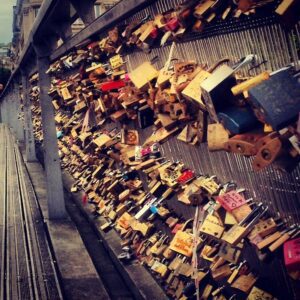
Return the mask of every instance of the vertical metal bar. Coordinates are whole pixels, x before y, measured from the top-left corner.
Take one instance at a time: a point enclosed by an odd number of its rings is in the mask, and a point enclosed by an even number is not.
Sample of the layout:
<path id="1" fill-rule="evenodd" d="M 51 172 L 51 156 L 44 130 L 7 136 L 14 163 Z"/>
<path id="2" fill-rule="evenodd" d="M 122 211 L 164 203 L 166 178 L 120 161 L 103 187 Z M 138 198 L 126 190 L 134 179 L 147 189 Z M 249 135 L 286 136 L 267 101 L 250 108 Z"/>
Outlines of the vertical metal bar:
<path id="1" fill-rule="evenodd" d="M 33 130 L 32 119 L 31 109 L 30 107 L 29 90 L 28 77 L 26 73 L 22 73 L 22 90 L 24 106 L 24 120 L 25 142 L 25 153 L 26 161 L 30 162 L 32 161 L 36 161 L 36 157 L 35 146 Z"/>
<path id="2" fill-rule="evenodd" d="M 24 140 L 24 131 L 22 122 L 21 117 L 21 102 L 19 88 L 19 83 L 17 80 L 13 85 L 13 100 L 12 105 L 13 111 L 14 129 L 17 139 L 19 142 L 23 142 Z"/>
<path id="3" fill-rule="evenodd" d="M 44 157 L 47 182 L 47 196 L 49 219 L 56 219 L 63 218 L 66 216 L 65 207 L 62 177 L 60 165 L 60 160 L 58 154 L 58 149 L 56 131 L 54 116 L 54 111 L 51 100 L 48 94 L 48 91 L 50 87 L 50 79 L 46 72 L 49 67 L 49 57 L 37 57 L 37 63 L 39 76 L 40 98 L 41 109 L 42 125 L 44 140 Z"/>

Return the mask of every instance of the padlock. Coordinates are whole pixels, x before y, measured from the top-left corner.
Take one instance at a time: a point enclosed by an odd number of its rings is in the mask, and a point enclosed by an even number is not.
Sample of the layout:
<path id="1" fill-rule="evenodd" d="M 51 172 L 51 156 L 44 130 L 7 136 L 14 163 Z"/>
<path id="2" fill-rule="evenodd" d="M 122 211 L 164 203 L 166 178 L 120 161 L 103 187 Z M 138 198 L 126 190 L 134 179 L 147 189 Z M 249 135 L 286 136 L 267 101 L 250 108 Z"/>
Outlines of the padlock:
<path id="1" fill-rule="evenodd" d="M 210 264 L 210 268 L 211 272 L 213 272 L 222 266 L 227 262 L 223 257 L 219 257 L 218 253 L 214 258 L 214 259 L 211 265 Z M 210 255 L 209 251 L 207 254 L 208 255 Z"/>
<path id="2" fill-rule="evenodd" d="M 252 156 L 256 155 L 257 151 L 256 143 L 259 139 L 263 137 L 263 135 L 259 134 L 243 134 L 239 135 L 236 135 L 232 137 L 225 143 L 224 148 L 226 151 L 241 154 L 247 156 Z"/>
<path id="3" fill-rule="evenodd" d="M 197 206 L 201 204 L 204 200 L 206 197 L 204 195 L 202 190 L 201 189 L 197 189 L 195 190 L 191 190 L 188 194 L 188 199 L 192 205 Z"/>
<path id="4" fill-rule="evenodd" d="M 236 85 L 236 80 L 234 76 L 234 70 L 229 67 L 223 64 L 219 69 L 217 69 L 214 73 L 201 83 L 201 90 L 206 108 L 212 121 L 218 123 L 219 121 L 217 114 L 218 113 L 228 107 L 233 99 L 233 95 L 231 91 L 231 88 Z"/>
<path id="5" fill-rule="evenodd" d="M 226 211 L 224 223 L 226 225 L 233 225 L 238 223 L 234 216 L 232 214 L 227 211 Z"/>
<path id="6" fill-rule="evenodd" d="M 267 80 L 249 90 L 249 98 L 252 104 L 255 106 L 266 123 L 271 125 L 274 130 L 279 130 L 296 121 L 300 110 L 300 92 L 298 80 L 290 75 L 289 70 L 284 70 L 273 75 Z"/>
<path id="7" fill-rule="evenodd" d="M 269 79 L 270 78 L 270 74 L 266 71 L 262 73 L 233 87 L 231 89 L 232 92 L 235 96 L 244 92 L 257 85 L 258 85 L 264 81 Z M 240 0 L 239 3 L 241 2 Z"/>
<path id="8" fill-rule="evenodd" d="M 268 219 L 260 221 L 255 225 L 248 238 L 251 240 L 256 236 L 258 235 L 262 238 L 263 238 L 275 232 L 277 227 L 277 225 L 273 218 L 268 218 Z"/>
<path id="9" fill-rule="evenodd" d="M 193 219 L 188 219 L 184 224 L 182 228 L 178 230 L 177 231 L 169 247 L 172 250 L 176 252 L 185 255 L 183 256 L 191 257 L 192 255 L 193 246 L 194 238 L 193 234 L 189 232 L 188 231 L 187 226 L 191 226 Z"/>
<path id="10" fill-rule="evenodd" d="M 288 29 L 292 29 L 298 21 L 299 20 L 298 16 L 299 8 L 300 10 L 300 5 L 299 1 L 295 0 L 290 1 L 286 0 L 285 0 L 280 3 L 280 4 L 275 11 L 277 15 L 279 15 L 281 23 Z"/>
<path id="11" fill-rule="evenodd" d="M 234 288 L 238 289 L 248 294 L 254 285 L 257 280 L 257 278 L 254 274 L 250 273 L 247 275 L 241 275 L 235 280 L 231 286 Z"/>
<path id="12" fill-rule="evenodd" d="M 168 266 L 163 263 L 158 260 L 155 259 L 153 265 L 151 266 L 151 270 L 157 273 L 163 278 L 164 278 L 168 275 L 169 271 Z"/>
<path id="13" fill-rule="evenodd" d="M 261 299 L 268 300 L 272 300 L 275 298 L 272 295 L 266 292 L 265 291 L 254 286 L 251 290 L 247 298 L 247 300 L 256 300 Z"/>
<path id="14" fill-rule="evenodd" d="M 227 281 L 228 284 L 232 284 L 232 283 L 238 275 L 240 270 L 246 263 L 245 259 L 244 261 L 243 261 L 235 268 L 230 276 Z"/>
<path id="15" fill-rule="evenodd" d="M 237 135 L 235 134 L 240 134 L 256 129 L 260 124 L 255 116 L 253 110 L 248 106 L 244 106 L 246 107 L 229 107 L 222 110 L 218 112 L 217 117 L 218 115 L 218 119 L 228 131 L 232 134 Z"/>
<path id="16" fill-rule="evenodd" d="M 252 211 L 251 207 L 251 203 L 248 203 L 247 201 L 247 203 L 237 208 L 232 210 L 231 213 L 237 221 L 238 222 L 242 221 L 243 219 L 249 215 Z"/>
<path id="17" fill-rule="evenodd" d="M 170 31 L 174 32 L 178 29 L 180 25 L 179 20 L 175 17 L 174 17 L 167 21 L 167 22 L 164 27 L 164 28 L 166 31 Z"/>
<path id="18" fill-rule="evenodd" d="M 151 246 L 149 250 L 151 254 L 158 255 L 160 254 L 160 252 L 163 252 L 164 248 L 162 251 L 161 250 L 160 251 L 161 247 L 161 245 L 162 247 L 168 238 L 168 236 L 164 235 L 162 235 L 157 242 L 154 243 L 153 246 Z"/>
<path id="19" fill-rule="evenodd" d="M 212 215 L 207 215 L 207 216 L 203 222 L 199 230 L 200 230 L 200 232 L 211 235 L 217 238 L 221 238 L 222 235 L 225 229 L 219 222 L 217 217 L 216 217 Z"/>
<path id="20" fill-rule="evenodd" d="M 204 15 L 208 13 L 210 9 L 214 4 L 215 2 L 211 0 L 206 1 L 202 2 L 195 7 L 194 16 L 197 18 L 202 19 Z"/>
<path id="21" fill-rule="evenodd" d="M 202 293 L 202 296 L 201 296 L 203 300 L 205 300 L 209 299 L 210 296 L 213 289 L 213 286 L 211 284 L 207 284 L 204 289 Z"/>
<path id="22" fill-rule="evenodd" d="M 149 44 L 151 45 L 158 36 L 158 31 L 153 21 L 149 21 L 145 24 L 146 26 L 145 28 L 139 37 L 139 40 L 144 43 Z"/>
<path id="23" fill-rule="evenodd" d="M 212 278 L 217 281 L 221 280 L 231 275 L 232 271 L 230 265 L 228 264 L 226 264 L 212 271 Z"/>
<path id="24" fill-rule="evenodd" d="M 278 239 L 271 244 L 268 248 L 271 252 L 273 252 L 279 248 L 281 246 L 295 234 L 298 234 L 300 229 L 294 228 L 290 230 L 281 235 Z"/>
<path id="25" fill-rule="evenodd" d="M 164 258 L 168 259 L 172 259 L 176 254 L 176 252 L 172 250 L 167 247 L 163 252 L 163 254 L 162 254 Z"/>
<path id="26" fill-rule="evenodd" d="M 265 167 L 269 165 L 280 155 L 282 148 L 282 143 L 276 132 L 274 132 L 258 140 L 255 145 L 257 152 L 256 156 L 252 163 L 255 171 L 258 171 Z"/>
<path id="27" fill-rule="evenodd" d="M 285 242 L 283 247 L 284 253 L 284 261 L 288 272 L 300 271 L 300 238 L 296 238 L 298 239 L 295 239 Z"/>
<path id="28" fill-rule="evenodd" d="M 179 267 L 176 269 L 175 273 L 179 275 L 187 277 L 191 277 L 191 276 L 193 273 L 193 267 L 191 263 L 190 262 L 186 263 L 188 262 L 184 262 L 182 263 L 181 263 Z"/>
<path id="29" fill-rule="evenodd" d="M 256 223 L 266 212 L 268 208 L 268 207 L 264 208 L 263 209 L 262 204 L 259 204 L 247 217 L 238 224 L 237 225 L 233 225 L 229 230 L 225 232 L 222 238 L 223 240 L 227 242 L 231 245 L 237 245 L 251 230 Z"/>
<path id="30" fill-rule="evenodd" d="M 214 124 L 209 124 L 207 128 L 207 137 L 208 149 L 211 151 L 219 150 L 223 150 L 229 138 L 229 134 L 228 132 L 221 123 L 218 123 Z"/>
<path id="31" fill-rule="evenodd" d="M 288 231 L 288 229 L 281 231 L 277 231 L 273 233 L 261 240 L 254 244 L 260 250 L 266 247 L 271 244 L 275 241 L 279 239 L 284 233 Z"/>
<path id="32" fill-rule="evenodd" d="M 179 219 L 179 218 L 175 216 L 171 216 L 167 218 L 165 222 L 168 226 L 170 228 L 172 228 L 178 223 Z"/>
<path id="33" fill-rule="evenodd" d="M 182 295 L 185 285 L 185 283 L 184 282 L 180 280 L 177 286 L 175 293 L 175 299 L 180 299 L 180 298 Z"/>
<path id="34" fill-rule="evenodd" d="M 201 70 L 196 76 L 186 87 L 182 92 L 182 95 L 186 98 L 190 100 L 196 101 L 200 106 L 200 108 L 205 109 L 205 105 L 202 100 L 201 93 L 201 91 L 199 91 L 199 87 L 203 81 L 204 82 L 210 75 L 210 73 L 204 70 Z"/>
<path id="35" fill-rule="evenodd" d="M 181 175 L 177 178 L 177 182 L 181 184 L 185 184 L 192 180 L 195 176 L 195 172 L 189 169 L 185 170 L 184 170 Z"/>
<path id="36" fill-rule="evenodd" d="M 243 250 L 239 247 L 238 246 L 234 247 L 226 243 L 223 243 L 220 248 L 218 255 L 227 261 L 228 261 L 235 264 L 237 263 L 241 255 L 242 251 L 240 250 Z"/>
<path id="37" fill-rule="evenodd" d="M 234 190 L 218 196 L 216 199 L 226 210 L 230 212 L 235 209 L 245 204 L 246 204 L 246 200 L 241 194 Z"/>
<path id="38" fill-rule="evenodd" d="M 201 252 L 200 257 L 211 262 L 213 262 L 217 256 L 218 248 L 217 246 L 205 245 L 204 246 Z"/>
<path id="39" fill-rule="evenodd" d="M 220 187 L 220 186 L 215 180 L 216 176 L 212 176 L 208 178 L 201 178 L 200 176 L 199 180 L 195 181 L 195 184 L 199 186 L 203 191 L 210 195 L 213 195 L 217 193 Z"/>
<path id="40" fill-rule="evenodd" d="M 169 267 L 170 270 L 174 271 L 184 262 L 186 258 L 181 255 L 176 255 L 174 259 L 170 262 Z"/>

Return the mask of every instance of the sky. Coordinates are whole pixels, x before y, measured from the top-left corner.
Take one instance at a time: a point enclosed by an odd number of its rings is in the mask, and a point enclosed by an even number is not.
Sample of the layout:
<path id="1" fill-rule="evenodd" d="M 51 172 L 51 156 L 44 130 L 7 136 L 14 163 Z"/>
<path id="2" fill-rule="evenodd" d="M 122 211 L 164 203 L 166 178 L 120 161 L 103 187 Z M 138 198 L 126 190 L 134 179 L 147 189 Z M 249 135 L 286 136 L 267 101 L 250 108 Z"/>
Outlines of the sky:
<path id="1" fill-rule="evenodd" d="M 0 0 L 0 43 L 6 43 L 11 41 L 12 37 L 12 28 L 13 10 L 12 6 L 16 4 L 16 0 Z"/>

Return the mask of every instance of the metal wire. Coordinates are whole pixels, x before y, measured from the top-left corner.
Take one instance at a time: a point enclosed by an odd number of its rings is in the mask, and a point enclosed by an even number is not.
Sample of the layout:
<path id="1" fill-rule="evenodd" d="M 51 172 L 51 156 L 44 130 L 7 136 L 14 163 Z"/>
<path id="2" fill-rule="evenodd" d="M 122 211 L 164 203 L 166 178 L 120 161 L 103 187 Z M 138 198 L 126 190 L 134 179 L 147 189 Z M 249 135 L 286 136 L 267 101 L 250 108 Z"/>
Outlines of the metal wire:
<path id="1" fill-rule="evenodd" d="M 205 65 L 211 65 L 222 57 L 228 57 L 234 61 L 250 53 L 256 54 L 261 65 L 250 74 L 255 75 L 264 70 L 273 71 L 293 62 L 299 70 L 300 27 L 299 23 L 290 33 L 285 31 L 281 25 L 276 23 L 273 17 L 265 19 L 260 18 L 248 19 L 241 31 L 237 31 L 235 22 L 225 24 L 221 35 L 210 36 L 198 38 L 197 35 L 190 39 L 177 44 L 174 56 L 182 60 L 195 60 Z M 163 145 L 163 150 L 166 156 L 174 160 L 181 158 L 187 165 L 196 169 L 199 173 L 216 174 L 221 181 L 227 181 L 231 179 L 250 190 L 253 194 L 255 200 L 264 202 L 275 215 L 279 214 L 291 223 L 300 223 L 300 166 L 290 174 L 282 173 L 272 166 L 258 173 L 253 172 L 251 165 L 251 159 L 223 152 L 214 153 L 207 150 L 207 145 L 203 144 L 197 147 L 191 147 L 173 139 Z M 146 60 L 158 55 L 160 60 L 154 65 L 158 68 L 162 68 L 170 49 L 169 45 L 164 47 L 153 49 L 150 55 L 140 52 L 135 52 L 126 56 L 130 71 Z M 178 1 L 159 1 L 138 14 L 143 16 L 147 13 L 153 15 L 160 11 L 164 11 L 175 6 Z M 240 74 L 245 76 L 249 75 L 245 67 Z"/>

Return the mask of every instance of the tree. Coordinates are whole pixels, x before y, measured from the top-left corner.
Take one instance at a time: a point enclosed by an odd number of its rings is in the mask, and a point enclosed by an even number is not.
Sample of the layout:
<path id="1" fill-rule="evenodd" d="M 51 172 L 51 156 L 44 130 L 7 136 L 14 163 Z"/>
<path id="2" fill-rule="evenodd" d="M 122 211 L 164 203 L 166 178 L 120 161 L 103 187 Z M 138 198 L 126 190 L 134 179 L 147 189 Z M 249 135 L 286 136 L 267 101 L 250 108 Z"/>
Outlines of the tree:
<path id="1" fill-rule="evenodd" d="M 2 67 L 0 67 L 0 86 L 2 83 L 4 87 L 5 86 L 11 74 L 11 71 L 9 69 Z"/>

